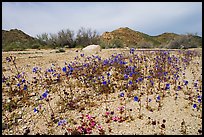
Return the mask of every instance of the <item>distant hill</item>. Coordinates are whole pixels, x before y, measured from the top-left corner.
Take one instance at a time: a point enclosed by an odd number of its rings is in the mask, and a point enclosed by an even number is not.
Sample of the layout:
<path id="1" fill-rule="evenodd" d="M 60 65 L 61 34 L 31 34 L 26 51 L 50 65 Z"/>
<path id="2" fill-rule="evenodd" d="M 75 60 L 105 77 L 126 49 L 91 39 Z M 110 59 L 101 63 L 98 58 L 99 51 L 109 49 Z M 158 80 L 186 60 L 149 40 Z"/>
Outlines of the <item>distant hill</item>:
<path id="1" fill-rule="evenodd" d="M 104 41 L 108 42 L 108 43 L 112 41 L 114 39 L 121 41 L 122 43 L 125 47 L 131 45 L 137 45 L 141 42 L 144 41 L 153 43 L 155 45 L 159 45 L 160 43 L 160 42 L 156 40 L 152 37 L 144 33 L 137 31 L 132 30 L 127 27 L 123 28 L 120 28 L 115 30 L 111 32 L 106 32 L 101 35 L 101 39 Z"/>
<path id="2" fill-rule="evenodd" d="M 10 31 L 4 30 L 2 30 L 2 48 L 4 51 L 15 50 L 23 50 L 29 48 L 37 48 L 41 46 L 38 39 L 32 37 L 28 35 L 22 31 L 17 29 L 11 29 Z"/>
<path id="3" fill-rule="evenodd" d="M 151 36 L 147 34 L 137 31 L 135 31 L 127 27 L 124 28 L 121 28 L 114 30 L 111 32 L 106 32 L 101 35 L 101 40 L 108 44 L 109 43 L 111 43 L 111 41 L 116 40 L 122 43 L 123 47 L 131 47 L 140 48 L 141 45 L 145 43 L 146 43 L 146 46 L 148 42 L 151 46 L 154 46 L 151 48 L 157 48 L 168 44 L 173 40 L 177 39 L 177 38 L 181 37 L 181 35 L 173 33 L 164 33 L 160 35 L 156 36 Z M 194 36 L 193 35 L 192 40 L 200 44 L 197 45 L 200 47 L 202 46 L 202 38 L 198 36 Z"/>
<path id="4" fill-rule="evenodd" d="M 160 44 L 166 44 L 170 42 L 172 40 L 178 37 L 180 35 L 173 33 L 164 33 L 163 34 L 156 36 L 152 36 L 154 40 L 155 38 L 155 40 L 160 42 Z"/>
<path id="5" fill-rule="evenodd" d="M 187 48 L 190 47 L 190 48 L 195 47 L 202 47 L 202 37 L 201 37 L 194 35 L 185 38 L 181 35 L 173 33 L 165 33 L 155 36 L 151 36 L 147 34 L 137 31 L 131 29 L 127 27 L 123 28 L 121 28 L 114 30 L 110 32 L 105 32 L 100 36 L 99 40 L 100 40 L 99 44 L 104 48 L 130 47 L 139 48 L 161 48 L 165 47 L 165 48 L 169 46 L 171 48 L 180 48 L 181 43 L 187 43 Z M 32 37 L 20 30 L 16 29 L 12 29 L 8 31 L 6 30 L 2 30 L 2 50 L 4 51 L 17 50 L 24 50 L 30 48 L 37 49 L 44 48 L 47 46 L 49 48 L 50 45 L 48 45 L 44 42 Z M 50 47 L 53 48 L 53 46 Z"/>

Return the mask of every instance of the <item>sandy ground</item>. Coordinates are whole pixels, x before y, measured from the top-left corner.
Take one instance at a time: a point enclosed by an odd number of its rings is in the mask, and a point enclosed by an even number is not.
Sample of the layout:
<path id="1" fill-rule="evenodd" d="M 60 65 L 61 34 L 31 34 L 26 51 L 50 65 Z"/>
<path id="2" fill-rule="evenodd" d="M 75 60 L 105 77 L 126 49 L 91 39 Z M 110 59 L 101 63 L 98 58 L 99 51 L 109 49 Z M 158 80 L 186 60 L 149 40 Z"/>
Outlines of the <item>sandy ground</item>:
<path id="1" fill-rule="evenodd" d="M 127 98 L 126 92 L 124 99 L 118 96 L 122 91 L 115 91 L 115 93 L 110 93 L 108 96 L 109 103 L 104 103 L 105 96 L 96 94 L 92 91 L 89 92 L 90 96 L 89 97 L 93 105 L 91 106 L 86 105 L 85 101 L 78 101 L 78 107 L 85 106 L 85 109 L 80 111 L 79 108 L 72 110 L 65 110 L 63 113 L 63 106 L 59 103 L 61 99 L 58 91 L 65 89 L 70 92 L 69 88 L 62 86 L 56 86 L 56 91 L 51 92 L 49 95 L 52 99 L 50 103 L 55 113 L 56 119 L 65 119 L 70 122 L 65 126 L 69 128 L 75 127 L 80 124 L 80 118 L 81 114 L 89 114 L 93 116 L 98 125 L 100 124 L 104 129 L 106 134 L 115 135 L 115 134 L 148 135 L 160 134 L 171 135 L 184 135 L 182 134 L 193 135 L 202 134 L 202 102 L 201 105 L 201 109 L 198 110 L 193 108 L 192 101 L 189 101 L 184 93 L 186 87 L 178 92 L 178 97 L 175 101 L 175 91 L 172 89 L 167 93 L 165 98 L 162 99 L 161 103 L 162 107 L 159 111 L 157 110 L 158 106 L 158 102 L 155 102 L 156 94 L 148 95 L 152 100 L 152 102 L 148 104 L 153 108 L 153 113 L 146 108 L 146 95 L 141 97 L 141 109 L 139 112 L 139 102 L 134 102 L 133 97 Z M 43 94 L 42 87 L 35 87 L 33 92 L 37 92 L 36 96 L 31 97 L 32 103 L 21 108 L 19 108 L 11 112 L 5 111 L 2 118 L 4 124 L 8 122 L 5 116 L 7 116 L 12 124 L 10 127 L 2 130 L 2 134 L 24 134 L 26 129 L 29 128 L 30 130 L 29 134 L 65 134 L 66 130 L 62 129 L 62 126 L 58 126 L 57 123 L 52 123 L 52 125 L 48 127 L 45 118 L 38 113 L 34 113 L 33 110 L 36 104 L 35 101 L 38 95 Z M 69 63 L 69 62 L 73 61 L 76 56 L 80 56 L 81 52 L 76 52 L 77 49 L 70 49 L 63 53 L 55 53 L 55 50 L 33 50 L 13 52 L 2 52 L 2 63 L 3 73 L 6 77 L 12 73 L 8 70 L 9 66 L 6 61 L 5 58 L 11 55 L 16 57 L 16 63 L 19 70 L 25 71 L 29 80 L 32 80 L 32 68 L 39 65 L 44 70 L 52 66 L 52 62 L 56 66 L 63 67 L 65 62 Z M 200 79 L 202 87 L 202 57 L 195 57 L 185 71 L 186 75 L 185 79 L 189 81 L 188 91 L 192 91 L 194 96 L 198 94 L 202 96 L 202 92 L 197 93 L 193 86 L 193 82 Z M 111 56 L 114 53 L 130 52 L 123 49 L 105 49 L 97 54 L 104 59 Z M 104 115 L 106 111 L 106 105 L 109 112 L 113 111 L 115 113 L 110 115 L 110 117 L 119 116 L 123 117 L 128 116 L 126 120 L 122 122 L 116 122 L 112 120 L 108 122 Z M 44 101 L 42 107 L 46 109 L 44 113 L 49 120 L 49 115 L 51 111 L 46 101 Z M 73 90 L 79 92 L 74 94 L 78 95 L 78 94 L 82 95 L 83 90 L 75 86 Z M 120 106 L 125 106 L 125 111 L 121 115 L 117 109 Z M 2 102 L 9 99 L 3 91 Z M 22 117 L 15 123 L 15 116 L 20 114 Z M 95 128 L 91 134 L 99 134 Z M 145 92 L 146 88 L 141 88 L 139 92 Z M 132 94 L 137 94 L 138 90 L 134 90 Z M 195 49 L 201 52 L 202 49 Z M 15 72 L 14 67 L 11 71 Z M 162 124 L 166 126 L 162 128 Z M 137 54 L 143 54 L 141 52 Z"/>

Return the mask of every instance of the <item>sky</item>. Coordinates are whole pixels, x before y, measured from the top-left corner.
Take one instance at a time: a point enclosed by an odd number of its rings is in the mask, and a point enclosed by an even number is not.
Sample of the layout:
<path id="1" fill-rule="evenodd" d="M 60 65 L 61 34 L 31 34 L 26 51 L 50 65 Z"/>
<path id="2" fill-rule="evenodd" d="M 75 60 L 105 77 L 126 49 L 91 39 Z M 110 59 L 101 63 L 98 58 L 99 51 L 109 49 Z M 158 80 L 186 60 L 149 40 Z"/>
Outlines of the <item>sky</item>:
<path id="1" fill-rule="evenodd" d="M 81 27 L 88 28 L 95 30 L 100 34 L 104 32 L 110 32 L 121 27 L 128 27 L 133 30 L 145 33 L 149 35 L 154 36 L 167 32 L 181 34 L 193 33 L 202 36 L 202 2 L 2 2 L 2 29 L 5 30 L 15 29 L 19 29 L 31 36 L 35 37 L 43 33 L 55 33 L 55 34 L 64 29 L 68 29 L 72 30 L 76 33 Z"/>

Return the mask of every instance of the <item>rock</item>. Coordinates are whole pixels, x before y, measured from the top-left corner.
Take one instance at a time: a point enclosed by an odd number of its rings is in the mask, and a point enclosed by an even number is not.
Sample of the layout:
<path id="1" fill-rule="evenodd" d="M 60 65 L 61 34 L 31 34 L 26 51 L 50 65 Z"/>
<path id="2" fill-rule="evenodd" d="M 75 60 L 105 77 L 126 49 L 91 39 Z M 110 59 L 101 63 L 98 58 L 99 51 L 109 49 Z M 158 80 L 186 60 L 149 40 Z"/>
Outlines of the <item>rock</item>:
<path id="1" fill-rule="evenodd" d="M 9 99 L 5 102 L 10 103 L 12 101 Z"/>
<path id="2" fill-rule="evenodd" d="M 40 100 L 39 97 L 36 97 L 35 100 L 36 101 Z"/>
<path id="3" fill-rule="evenodd" d="M 27 126 L 23 126 L 22 129 L 25 129 L 23 130 L 27 129 Z"/>
<path id="4" fill-rule="evenodd" d="M 125 47 L 125 50 L 130 50 L 130 48 L 129 47 Z"/>
<path id="5" fill-rule="evenodd" d="M 32 94 L 31 92 L 29 96 L 31 96 L 29 97 L 36 96 L 36 93 L 32 92 Z"/>
<path id="6" fill-rule="evenodd" d="M 96 54 L 100 52 L 101 50 L 101 49 L 100 45 L 90 45 L 82 49 L 82 52 L 90 54 Z"/>
<path id="7" fill-rule="evenodd" d="M 21 115 L 22 113 L 22 111 L 19 111 L 18 114 Z"/>

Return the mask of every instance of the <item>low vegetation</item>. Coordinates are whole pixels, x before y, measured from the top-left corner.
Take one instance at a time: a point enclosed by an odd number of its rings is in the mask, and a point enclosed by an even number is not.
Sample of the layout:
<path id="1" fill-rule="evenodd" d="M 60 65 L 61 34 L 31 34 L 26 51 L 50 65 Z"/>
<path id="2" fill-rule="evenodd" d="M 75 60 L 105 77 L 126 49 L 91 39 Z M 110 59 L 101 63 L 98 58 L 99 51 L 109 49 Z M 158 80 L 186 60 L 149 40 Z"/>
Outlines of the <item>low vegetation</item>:
<path id="1" fill-rule="evenodd" d="M 195 34 L 186 34 L 180 35 L 172 33 L 164 33 L 160 35 L 156 36 L 150 36 L 141 32 L 135 31 L 128 28 L 120 28 L 115 30 L 111 32 L 105 32 L 100 36 L 96 30 L 88 29 L 81 27 L 75 35 L 75 32 L 69 29 L 62 30 L 55 34 L 49 33 L 51 34 L 45 33 L 38 35 L 34 38 L 26 34 L 20 30 L 14 29 L 8 31 L 2 30 L 2 47 L 3 51 L 20 51 L 28 49 L 45 49 L 49 48 L 53 49 L 60 48 L 83 48 L 88 45 L 95 44 L 100 44 L 103 49 L 114 48 L 122 48 L 126 47 L 133 48 L 159 48 L 176 49 L 180 49 L 197 48 L 202 47 L 202 37 L 200 37 Z"/>

